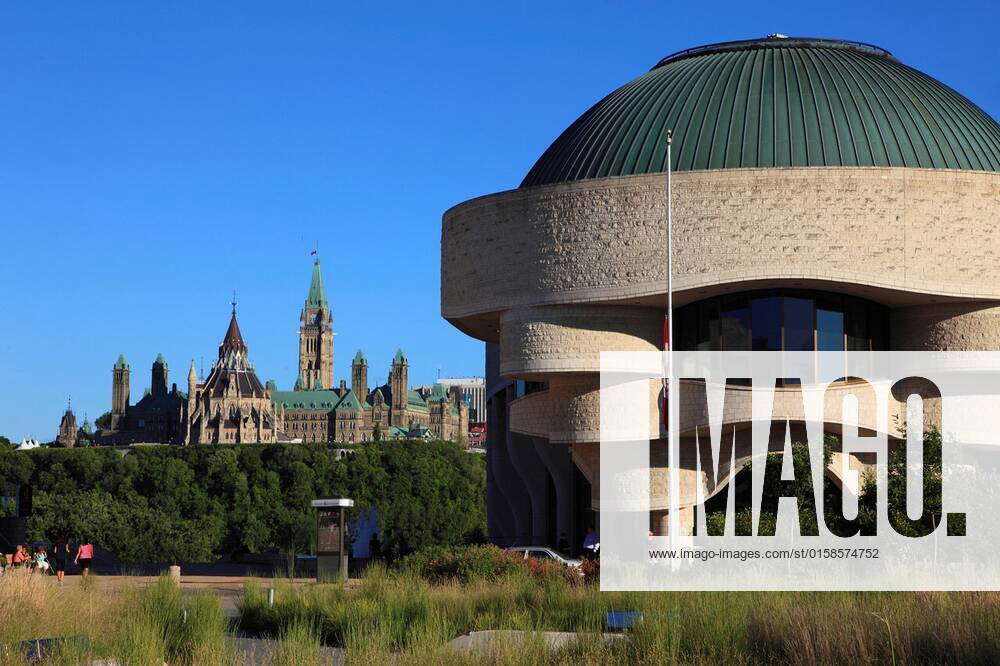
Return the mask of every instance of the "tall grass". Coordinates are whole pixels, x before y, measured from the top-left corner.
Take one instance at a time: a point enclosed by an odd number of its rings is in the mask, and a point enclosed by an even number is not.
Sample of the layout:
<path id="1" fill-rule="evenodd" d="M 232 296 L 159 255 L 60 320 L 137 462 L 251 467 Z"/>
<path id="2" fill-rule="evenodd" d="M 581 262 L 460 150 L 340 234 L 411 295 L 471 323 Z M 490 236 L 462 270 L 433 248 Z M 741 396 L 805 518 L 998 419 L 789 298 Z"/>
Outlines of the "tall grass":
<path id="1" fill-rule="evenodd" d="M 271 606 L 260 584 L 247 583 L 241 603 L 241 630 L 279 640 L 269 657 L 272 664 L 319 664 L 321 644 L 343 647 L 351 664 L 596 664 L 743 663 L 814 664 L 995 663 L 1000 650 L 1000 593 L 602 593 L 593 586 L 572 585 L 558 579 L 538 579 L 527 570 L 461 582 L 431 583 L 413 574 L 372 567 L 357 589 L 330 584 L 295 587 L 289 581 L 275 580 L 275 604 Z M 47 664 L 81 664 L 100 657 L 135 666 L 238 664 L 240 658 L 228 636 L 229 626 L 213 593 L 183 593 L 165 577 L 149 587 L 119 590 L 95 580 L 86 585 L 55 586 L 53 579 L 38 576 L 8 575 L 0 579 L 0 666 L 24 663 L 18 649 L 20 641 L 43 637 L 83 637 L 65 642 Z M 645 618 L 628 633 L 611 640 L 603 635 L 606 612 L 613 610 L 638 610 Z M 448 643 L 458 635 L 486 630 L 517 630 L 476 651 L 455 652 Z M 579 632 L 583 639 L 559 649 L 547 644 L 540 631 Z"/>
<path id="2" fill-rule="evenodd" d="M 96 580 L 87 580 L 86 584 L 59 586 L 48 576 L 11 574 L 0 577 L 0 664 L 24 664 L 20 651 L 22 641 L 41 638 L 61 639 L 48 663 L 80 664 L 99 658 L 115 658 L 119 663 L 137 666 L 171 664 L 235 664 L 233 651 L 227 648 L 227 622 L 217 598 L 210 591 L 186 596 L 167 578 L 161 578 L 153 586 L 121 590 L 104 589 Z"/>
<path id="3" fill-rule="evenodd" d="M 602 593 L 592 586 L 580 587 L 554 581 L 540 582 L 529 575 L 511 575 L 495 580 L 476 580 L 465 583 L 431 584 L 410 574 L 371 568 L 358 589 L 349 591 L 338 585 L 277 588 L 275 605 L 269 608 L 261 588 L 248 584 L 242 602 L 242 628 L 249 633 L 280 636 L 296 626 L 313 627 L 324 644 L 344 647 L 351 663 L 385 663 L 394 659 L 409 663 L 559 663 L 772 663 L 795 664 L 836 663 L 994 663 L 1000 651 L 1000 593 L 660 593 L 656 594 Z M 500 629 L 529 632 L 529 636 L 473 654 L 454 655 L 446 644 L 465 632 Z M 602 638 L 607 611 L 634 610 L 642 613 L 645 619 L 619 641 Z M 581 632 L 589 636 L 568 647 L 555 649 L 530 639 L 530 633 L 547 631 Z"/>

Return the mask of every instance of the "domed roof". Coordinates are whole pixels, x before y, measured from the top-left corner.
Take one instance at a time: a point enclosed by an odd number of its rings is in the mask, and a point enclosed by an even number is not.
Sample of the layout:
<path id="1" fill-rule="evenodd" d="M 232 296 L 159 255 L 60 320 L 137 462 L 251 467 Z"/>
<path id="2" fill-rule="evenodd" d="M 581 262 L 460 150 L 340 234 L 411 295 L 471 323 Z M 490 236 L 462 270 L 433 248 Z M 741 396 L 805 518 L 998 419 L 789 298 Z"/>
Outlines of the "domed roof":
<path id="1" fill-rule="evenodd" d="M 762 39 L 722 43 L 686 50 L 664 58 L 652 70 L 628 83 L 595 104 L 558 137 L 526 175 L 522 187 L 584 179 L 661 172 L 665 170 L 665 131 L 673 129 L 673 169 L 680 170 L 798 166 L 863 166 L 935 168 L 1000 171 L 1000 125 L 975 104 L 942 83 L 897 61 L 888 51 L 858 42 L 773 36 Z"/>

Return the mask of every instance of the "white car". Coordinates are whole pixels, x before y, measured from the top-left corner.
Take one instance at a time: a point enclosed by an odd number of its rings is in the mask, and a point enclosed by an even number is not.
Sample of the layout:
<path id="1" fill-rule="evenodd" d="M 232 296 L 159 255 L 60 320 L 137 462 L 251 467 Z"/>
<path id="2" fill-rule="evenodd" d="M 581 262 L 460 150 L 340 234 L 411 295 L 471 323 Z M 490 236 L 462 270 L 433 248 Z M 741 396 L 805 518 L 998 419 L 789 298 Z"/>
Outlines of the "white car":
<path id="1" fill-rule="evenodd" d="M 546 559 L 553 560 L 568 567 L 577 568 L 581 566 L 581 561 L 577 559 L 567 558 L 551 548 L 536 546 L 516 546 L 505 549 L 510 552 L 523 553 L 523 559 Z"/>

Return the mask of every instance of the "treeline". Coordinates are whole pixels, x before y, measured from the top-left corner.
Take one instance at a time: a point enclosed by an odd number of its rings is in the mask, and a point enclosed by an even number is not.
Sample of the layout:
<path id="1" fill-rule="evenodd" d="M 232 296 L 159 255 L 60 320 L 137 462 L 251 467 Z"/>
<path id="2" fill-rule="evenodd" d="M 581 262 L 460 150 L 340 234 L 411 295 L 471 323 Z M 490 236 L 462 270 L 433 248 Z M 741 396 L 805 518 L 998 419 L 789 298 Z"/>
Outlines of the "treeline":
<path id="1" fill-rule="evenodd" d="M 361 444 L 345 455 L 341 446 L 316 444 L 225 445 L 182 447 L 137 447 L 127 453 L 110 448 L 40 449 L 24 452 L 0 451 L 0 488 L 4 480 L 32 485 L 34 507 L 28 522 L 29 540 L 88 539 L 115 552 L 123 562 L 210 562 L 228 555 L 271 551 L 310 552 L 314 549 L 315 514 L 309 503 L 317 497 L 351 497 L 356 503 L 351 516 L 364 515 L 373 507 L 377 511 L 381 553 L 393 558 L 433 544 L 458 544 L 479 541 L 485 532 L 485 464 L 482 456 L 471 454 L 451 442 L 384 441 Z"/>

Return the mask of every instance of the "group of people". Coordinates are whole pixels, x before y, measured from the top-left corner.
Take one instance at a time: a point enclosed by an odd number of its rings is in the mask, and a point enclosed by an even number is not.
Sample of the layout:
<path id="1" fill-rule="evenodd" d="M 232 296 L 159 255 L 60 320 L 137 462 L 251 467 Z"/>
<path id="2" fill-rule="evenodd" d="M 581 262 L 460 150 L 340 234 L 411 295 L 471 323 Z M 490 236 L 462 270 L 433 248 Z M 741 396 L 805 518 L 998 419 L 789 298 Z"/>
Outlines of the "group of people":
<path id="1" fill-rule="evenodd" d="M 71 551 L 69 543 L 62 539 L 53 544 L 51 554 L 43 544 L 37 544 L 33 553 L 26 544 L 17 545 L 14 554 L 0 555 L 0 574 L 6 574 L 8 570 L 12 572 L 21 571 L 28 573 L 36 572 L 42 575 L 47 574 L 53 574 L 57 576 L 58 583 L 62 584 Z M 93 558 L 94 548 L 93 544 L 86 542 L 78 545 L 73 562 L 80 567 L 83 576 L 89 575 Z"/>

